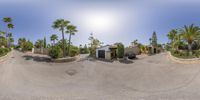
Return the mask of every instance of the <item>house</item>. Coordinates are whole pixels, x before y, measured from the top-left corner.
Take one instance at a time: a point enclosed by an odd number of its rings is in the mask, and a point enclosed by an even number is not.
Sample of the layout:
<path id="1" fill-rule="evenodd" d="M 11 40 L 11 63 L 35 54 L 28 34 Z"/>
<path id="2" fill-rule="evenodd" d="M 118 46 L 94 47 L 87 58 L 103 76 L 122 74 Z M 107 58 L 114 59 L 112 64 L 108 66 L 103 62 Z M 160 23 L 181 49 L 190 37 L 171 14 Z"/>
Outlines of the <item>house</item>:
<path id="1" fill-rule="evenodd" d="M 96 49 L 96 58 L 104 59 L 109 60 L 111 60 L 117 58 L 117 46 L 115 45 L 107 45 L 100 47 Z"/>
<path id="2" fill-rule="evenodd" d="M 164 51 L 165 50 L 161 47 L 153 46 L 154 45 L 150 45 L 146 47 L 148 47 L 148 50 L 149 54 L 156 54 Z"/>

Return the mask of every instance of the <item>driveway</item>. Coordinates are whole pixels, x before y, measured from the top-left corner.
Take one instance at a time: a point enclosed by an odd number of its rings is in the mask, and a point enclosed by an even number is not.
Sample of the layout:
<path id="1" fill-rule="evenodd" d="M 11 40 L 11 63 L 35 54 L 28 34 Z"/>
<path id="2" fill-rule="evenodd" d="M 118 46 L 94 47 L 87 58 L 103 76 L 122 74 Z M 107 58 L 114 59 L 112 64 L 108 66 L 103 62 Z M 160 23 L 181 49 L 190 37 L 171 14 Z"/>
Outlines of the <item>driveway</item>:
<path id="1" fill-rule="evenodd" d="M 0 100 L 198 100 L 200 97 L 200 68 L 199 64 L 181 64 L 173 62 L 168 59 L 166 54 L 164 53 L 135 60 L 130 64 L 126 64 L 115 61 L 116 62 L 106 62 L 94 60 L 88 60 L 86 59 L 78 61 L 67 63 L 52 63 L 45 60 L 39 60 L 33 58 L 27 58 L 26 59 L 27 55 L 16 51 L 14 51 L 11 57 L 6 61 L 0 64 Z"/>

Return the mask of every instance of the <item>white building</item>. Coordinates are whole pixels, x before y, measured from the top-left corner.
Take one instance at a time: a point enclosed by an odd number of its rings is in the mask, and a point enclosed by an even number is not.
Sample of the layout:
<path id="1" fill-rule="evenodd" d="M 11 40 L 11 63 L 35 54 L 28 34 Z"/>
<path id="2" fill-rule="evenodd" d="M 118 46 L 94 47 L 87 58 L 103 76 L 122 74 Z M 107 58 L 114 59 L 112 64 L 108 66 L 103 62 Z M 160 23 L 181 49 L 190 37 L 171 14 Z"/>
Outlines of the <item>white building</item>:
<path id="1" fill-rule="evenodd" d="M 117 57 L 116 50 L 117 50 L 117 46 L 115 45 L 107 45 L 100 47 L 96 49 L 96 58 L 106 59 L 109 60 L 113 59 Z"/>

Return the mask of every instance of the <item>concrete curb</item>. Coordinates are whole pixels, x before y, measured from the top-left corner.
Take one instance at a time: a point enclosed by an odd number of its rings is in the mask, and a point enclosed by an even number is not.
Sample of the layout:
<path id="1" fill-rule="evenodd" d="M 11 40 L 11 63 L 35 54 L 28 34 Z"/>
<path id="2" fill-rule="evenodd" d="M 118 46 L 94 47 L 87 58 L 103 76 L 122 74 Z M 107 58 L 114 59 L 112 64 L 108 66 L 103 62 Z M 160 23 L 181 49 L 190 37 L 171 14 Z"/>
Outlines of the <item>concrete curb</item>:
<path id="1" fill-rule="evenodd" d="M 0 57 L 0 63 L 6 61 L 4 60 L 8 59 L 12 52 L 11 50 L 10 52 L 9 52 L 4 56 Z"/>
<path id="2" fill-rule="evenodd" d="M 189 64 L 196 63 L 200 63 L 200 58 L 184 59 L 175 57 L 173 55 L 172 56 L 170 52 L 167 52 L 168 56 L 169 59 L 173 61 L 178 63 Z"/>
<path id="3" fill-rule="evenodd" d="M 52 62 L 57 63 L 63 63 L 76 61 L 77 57 L 70 57 L 68 58 L 61 58 L 55 59 L 51 59 Z"/>

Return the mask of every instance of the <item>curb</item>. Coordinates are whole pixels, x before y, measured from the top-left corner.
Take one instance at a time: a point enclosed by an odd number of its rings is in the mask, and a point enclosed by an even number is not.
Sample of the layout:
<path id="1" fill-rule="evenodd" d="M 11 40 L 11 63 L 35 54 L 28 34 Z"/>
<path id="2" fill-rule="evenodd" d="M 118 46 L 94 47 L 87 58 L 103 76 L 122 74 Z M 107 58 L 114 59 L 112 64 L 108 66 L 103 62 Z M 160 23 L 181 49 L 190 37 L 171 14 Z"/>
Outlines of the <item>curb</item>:
<path id="1" fill-rule="evenodd" d="M 51 61 L 55 63 L 64 63 L 76 61 L 78 59 L 75 57 L 71 57 L 67 58 L 63 58 L 53 59 L 51 57 Z"/>
<path id="2" fill-rule="evenodd" d="M 167 52 L 168 56 L 169 59 L 175 62 L 180 63 L 187 64 L 200 63 L 200 58 L 184 59 L 175 57 L 173 55 L 172 56 L 170 52 Z"/>
<path id="3" fill-rule="evenodd" d="M 9 59 L 7 58 L 11 55 L 12 51 L 11 51 L 4 56 L 0 57 L 0 63 L 5 61 L 7 59 Z"/>

